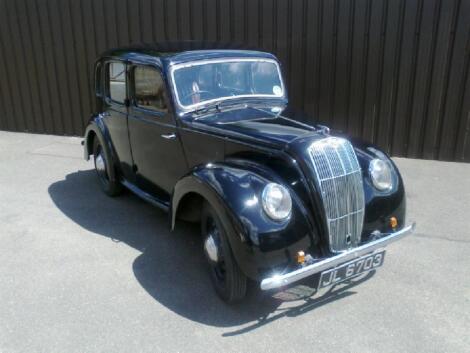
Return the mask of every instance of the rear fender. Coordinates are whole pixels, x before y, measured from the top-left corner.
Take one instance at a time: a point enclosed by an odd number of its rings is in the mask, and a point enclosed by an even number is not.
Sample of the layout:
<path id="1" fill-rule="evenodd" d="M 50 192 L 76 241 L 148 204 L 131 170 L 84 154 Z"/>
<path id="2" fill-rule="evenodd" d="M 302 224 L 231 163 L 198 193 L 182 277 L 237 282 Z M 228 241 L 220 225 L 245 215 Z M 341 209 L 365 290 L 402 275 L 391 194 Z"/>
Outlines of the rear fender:
<path id="1" fill-rule="evenodd" d="M 101 114 L 97 114 L 92 116 L 88 125 L 85 131 L 84 138 L 84 159 L 88 161 L 90 159 L 90 155 L 93 154 L 93 147 L 94 139 L 98 138 L 100 142 L 103 147 L 104 154 L 107 161 L 113 161 L 113 163 L 106 163 L 109 179 L 115 182 L 117 177 L 115 172 L 114 163 L 115 159 L 114 157 L 113 150 L 110 137 L 105 125 L 103 122 Z"/>

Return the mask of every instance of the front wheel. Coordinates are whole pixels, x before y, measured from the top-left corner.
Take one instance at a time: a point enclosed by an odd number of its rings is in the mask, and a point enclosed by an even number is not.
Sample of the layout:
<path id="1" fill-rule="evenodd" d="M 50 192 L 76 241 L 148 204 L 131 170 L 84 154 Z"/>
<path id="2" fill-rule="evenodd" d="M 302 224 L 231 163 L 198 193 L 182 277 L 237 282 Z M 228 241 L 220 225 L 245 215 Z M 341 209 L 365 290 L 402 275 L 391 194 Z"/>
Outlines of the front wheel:
<path id="1" fill-rule="evenodd" d="M 122 190 L 122 186 L 118 181 L 110 179 L 108 173 L 108 163 L 111 161 L 108 161 L 102 145 L 98 138 L 94 139 L 93 149 L 95 170 L 96 170 L 102 188 L 105 193 L 109 196 L 116 196 L 120 194 Z"/>
<path id="2" fill-rule="evenodd" d="M 240 269 L 235 259 L 227 237 L 226 232 L 219 218 L 214 210 L 206 203 L 203 208 L 201 221 L 202 233 L 204 241 L 204 252 L 209 265 L 210 274 L 212 282 L 217 293 L 223 300 L 229 303 L 242 300 L 246 296 L 247 278 Z"/>

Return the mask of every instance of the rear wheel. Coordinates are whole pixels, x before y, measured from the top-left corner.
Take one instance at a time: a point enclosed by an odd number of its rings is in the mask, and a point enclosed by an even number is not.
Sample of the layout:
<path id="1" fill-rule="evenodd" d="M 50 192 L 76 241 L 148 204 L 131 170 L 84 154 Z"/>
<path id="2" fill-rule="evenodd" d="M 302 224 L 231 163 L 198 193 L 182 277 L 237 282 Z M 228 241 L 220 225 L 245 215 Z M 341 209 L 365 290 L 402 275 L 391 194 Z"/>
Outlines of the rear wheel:
<path id="1" fill-rule="evenodd" d="M 111 163 L 107 159 L 102 145 L 98 138 L 95 137 L 93 147 L 94 161 L 95 169 L 97 173 L 102 188 L 105 193 L 110 196 L 116 196 L 120 194 L 122 190 L 121 184 L 117 181 L 111 180 L 108 174 L 108 163 Z"/>
<path id="2" fill-rule="evenodd" d="M 236 262 L 224 228 L 214 210 L 206 203 L 203 208 L 201 223 L 204 242 L 204 252 L 209 265 L 209 269 L 212 282 L 217 293 L 223 300 L 230 303 L 238 301 L 244 298 L 246 294 L 247 278 L 243 273 Z"/>

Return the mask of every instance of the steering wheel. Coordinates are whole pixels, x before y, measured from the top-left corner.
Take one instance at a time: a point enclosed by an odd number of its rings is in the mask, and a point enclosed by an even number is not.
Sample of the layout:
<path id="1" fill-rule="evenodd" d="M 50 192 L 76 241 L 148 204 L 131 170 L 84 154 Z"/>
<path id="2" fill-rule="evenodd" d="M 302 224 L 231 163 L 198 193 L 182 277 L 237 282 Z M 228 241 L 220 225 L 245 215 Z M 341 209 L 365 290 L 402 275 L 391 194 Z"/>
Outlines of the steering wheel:
<path id="1" fill-rule="evenodd" d="M 201 90 L 197 91 L 190 92 L 190 93 L 185 95 L 182 99 L 184 100 L 193 96 L 197 94 L 208 94 L 212 97 L 209 97 L 209 98 L 213 97 L 214 99 L 216 96 L 215 94 L 209 91 Z"/>

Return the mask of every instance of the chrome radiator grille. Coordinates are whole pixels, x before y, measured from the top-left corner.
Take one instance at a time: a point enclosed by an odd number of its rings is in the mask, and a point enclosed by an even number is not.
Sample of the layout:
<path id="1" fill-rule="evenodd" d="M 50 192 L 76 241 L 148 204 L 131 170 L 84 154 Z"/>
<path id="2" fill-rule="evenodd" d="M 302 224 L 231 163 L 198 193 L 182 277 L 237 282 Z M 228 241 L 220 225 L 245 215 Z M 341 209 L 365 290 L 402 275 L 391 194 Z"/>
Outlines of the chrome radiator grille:
<path id="1" fill-rule="evenodd" d="M 327 137 L 312 144 L 309 149 L 310 154 L 320 190 L 327 220 L 330 251 L 339 252 L 358 245 L 360 241 L 363 226 L 364 210 L 364 194 L 361 170 L 354 150 L 350 142 L 345 139 L 334 137 Z"/>

